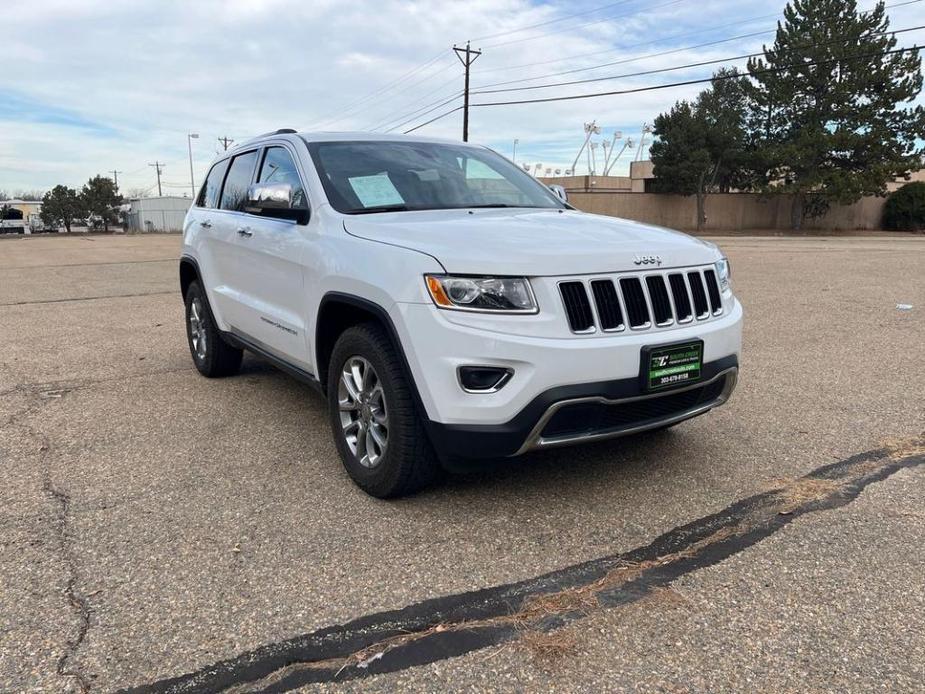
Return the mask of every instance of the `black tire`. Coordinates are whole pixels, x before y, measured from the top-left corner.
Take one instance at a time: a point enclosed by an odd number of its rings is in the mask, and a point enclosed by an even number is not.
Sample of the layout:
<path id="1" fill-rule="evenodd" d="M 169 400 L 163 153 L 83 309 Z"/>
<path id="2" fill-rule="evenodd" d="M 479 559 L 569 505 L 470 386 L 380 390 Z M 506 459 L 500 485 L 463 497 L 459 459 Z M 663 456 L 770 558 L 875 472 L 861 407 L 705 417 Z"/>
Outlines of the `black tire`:
<path id="1" fill-rule="evenodd" d="M 185 297 L 186 330 L 190 352 L 196 367 L 202 375 L 211 378 L 223 377 L 236 374 L 239 370 L 244 351 L 226 342 L 217 327 L 206 294 L 195 280 L 189 285 Z M 194 342 L 194 329 L 195 321 L 190 321 L 195 309 L 199 314 L 199 323 L 202 333 L 205 337 L 203 350 L 198 348 L 198 342 Z"/>
<path id="2" fill-rule="evenodd" d="M 434 482 L 441 472 L 438 459 L 425 431 L 424 425 L 413 398 L 410 384 L 401 360 L 394 345 L 384 330 L 376 323 L 366 323 L 349 328 L 337 339 L 328 367 L 327 390 L 331 427 L 337 449 L 347 472 L 357 485 L 370 495 L 379 498 L 388 498 L 411 494 Z M 384 393 L 384 406 L 387 413 L 387 444 L 378 461 L 364 465 L 353 451 L 347 440 L 341 415 L 339 392 L 343 370 L 348 361 L 358 357 L 371 365 Z"/>

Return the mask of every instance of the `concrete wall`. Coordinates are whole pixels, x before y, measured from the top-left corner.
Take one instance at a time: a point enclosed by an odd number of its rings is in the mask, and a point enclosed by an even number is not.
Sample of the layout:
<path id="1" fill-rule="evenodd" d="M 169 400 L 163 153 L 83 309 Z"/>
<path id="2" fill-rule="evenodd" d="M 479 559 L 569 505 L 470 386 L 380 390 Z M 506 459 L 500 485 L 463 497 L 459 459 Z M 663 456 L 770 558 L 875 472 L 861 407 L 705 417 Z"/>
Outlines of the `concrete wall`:
<path id="1" fill-rule="evenodd" d="M 665 195 L 648 193 L 600 192 L 569 194 L 569 202 L 582 211 L 625 218 L 677 229 L 696 229 L 696 200 L 694 196 Z M 790 226 L 790 197 L 782 195 L 768 196 L 747 193 L 709 194 L 706 201 L 707 230 L 788 230 Z M 867 197 L 853 205 L 834 207 L 822 218 L 808 219 L 804 222 L 804 228 L 826 230 L 880 229 L 885 198 Z"/>
<path id="2" fill-rule="evenodd" d="M 623 191 L 628 192 L 632 189 L 631 178 L 622 176 L 597 176 L 583 175 L 581 176 L 555 177 L 542 177 L 537 180 L 546 185 L 557 184 L 563 186 L 567 192 L 608 191 Z"/>

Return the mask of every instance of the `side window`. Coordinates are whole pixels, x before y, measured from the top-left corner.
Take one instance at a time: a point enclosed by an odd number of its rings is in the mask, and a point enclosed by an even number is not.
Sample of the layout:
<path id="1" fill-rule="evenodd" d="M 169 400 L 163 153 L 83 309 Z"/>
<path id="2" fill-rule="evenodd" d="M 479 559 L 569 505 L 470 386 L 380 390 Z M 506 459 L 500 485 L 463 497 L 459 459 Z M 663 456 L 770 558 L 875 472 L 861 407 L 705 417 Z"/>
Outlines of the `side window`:
<path id="1" fill-rule="evenodd" d="M 233 159 L 222 191 L 220 207 L 224 210 L 243 211 L 247 198 L 247 189 L 250 184 L 258 152 L 254 151 L 236 156 Z"/>
<path id="2" fill-rule="evenodd" d="M 289 183 L 292 188 L 292 202 L 294 208 L 308 208 L 303 186 L 294 162 L 289 152 L 284 147 L 274 146 L 267 148 L 257 181 L 263 183 Z"/>
<path id="3" fill-rule="evenodd" d="M 226 159 L 215 164 L 210 171 L 203 186 L 197 201 L 197 206 L 207 208 L 216 208 L 218 205 L 222 181 L 228 168 L 229 160 Z"/>

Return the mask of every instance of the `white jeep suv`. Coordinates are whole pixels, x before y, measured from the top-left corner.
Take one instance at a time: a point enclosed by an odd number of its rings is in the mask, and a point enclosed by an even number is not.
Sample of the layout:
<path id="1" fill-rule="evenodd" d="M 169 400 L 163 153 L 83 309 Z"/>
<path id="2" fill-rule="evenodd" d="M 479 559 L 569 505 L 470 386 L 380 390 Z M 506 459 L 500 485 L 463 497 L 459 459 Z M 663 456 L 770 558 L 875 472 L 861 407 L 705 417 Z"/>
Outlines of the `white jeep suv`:
<path id="1" fill-rule="evenodd" d="M 418 137 L 336 133 L 302 134 L 285 128 L 228 150 L 214 163 L 185 221 L 180 274 L 190 350 L 197 369 L 209 378 L 234 374 L 246 349 L 316 387 L 327 397 L 334 441 L 348 473 L 368 493 L 382 498 L 408 493 L 428 483 L 447 462 L 465 458 L 494 458 L 665 427 L 725 403 L 736 383 L 743 311 L 730 289 L 729 264 L 715 245 L 666 229 L 579 212 L 557 194 L 493 151 L 469 144 Z"/>

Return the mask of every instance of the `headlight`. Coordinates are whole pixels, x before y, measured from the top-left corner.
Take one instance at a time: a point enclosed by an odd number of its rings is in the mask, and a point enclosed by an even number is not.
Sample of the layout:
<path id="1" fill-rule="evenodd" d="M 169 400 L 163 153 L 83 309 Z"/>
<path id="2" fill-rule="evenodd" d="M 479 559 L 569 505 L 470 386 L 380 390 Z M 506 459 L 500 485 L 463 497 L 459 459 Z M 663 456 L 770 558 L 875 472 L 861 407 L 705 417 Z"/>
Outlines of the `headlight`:
<path id="1" fill-rule="evenodd" d="M 731 271 L 731 266 L 727 258 L 724 257 L 715 262 L 715 270 L 721 291 L 727 291 L 730 289 Z"/>
<path id="2" fill-rule="evenodd" d="M 425 279 L 430 295 L 437 306 L 446 309 L 511 313 L 536 313 L 538 309 L 529 281 L 525 278 L 473 277 L 441 275 L 426 275 Z"/>

